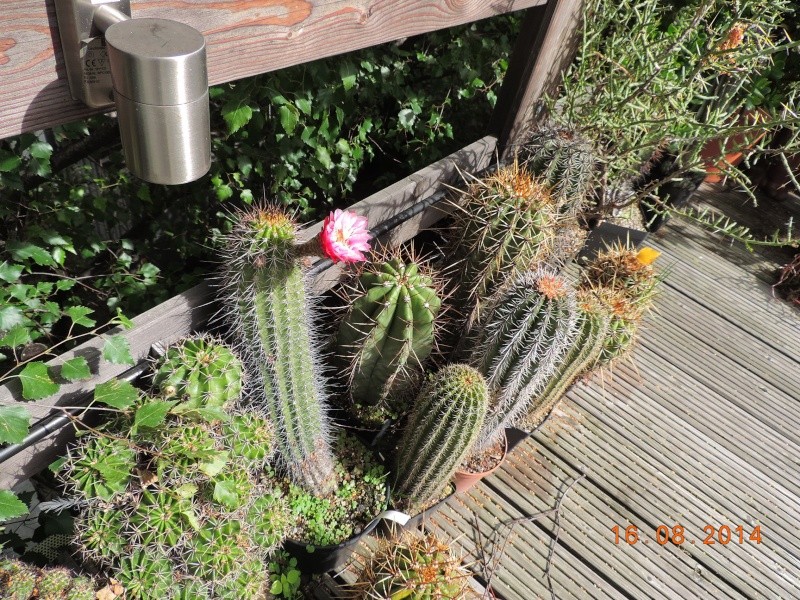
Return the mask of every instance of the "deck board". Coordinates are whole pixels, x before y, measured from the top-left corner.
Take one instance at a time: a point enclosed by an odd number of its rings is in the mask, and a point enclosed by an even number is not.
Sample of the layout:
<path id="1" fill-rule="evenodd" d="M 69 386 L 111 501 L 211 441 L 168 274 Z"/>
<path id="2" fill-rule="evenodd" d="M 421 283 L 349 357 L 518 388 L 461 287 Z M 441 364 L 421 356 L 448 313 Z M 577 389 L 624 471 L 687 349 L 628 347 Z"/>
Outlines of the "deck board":
<path id="1" fill-rule="evenodd" d="M 668 268 L 668 278 L 630 359 L 573 386 L 546 425 L 518 447 L 499 471 L 434 516 L 430 526 L 458 541 L 472 561 L 481 555 L 475 528 L 487 532 L 501 521 L 553 507 L 566 483 L 583 472 L 586 476 L 571 489 L 562 503 L 560 537 L 552 567 L 555 598 L 800 598 L 800 428 L 800 312 L 773 298 L 767 275 L 777 264 L 775 251 L 762 255 L 723 245 L 698 227 L 674 220 L 649 242 L 664 253 L 658 262 Z M 544 573 L 555 522 L 551 517 L 520 525 L 491 587 L 498 597 L 513 600 L 551 598 Z M 703 545 L 703 526 L 742 525 L 747 533 L 760 524 L 763 542 Z M 615 544 L 611 527 L 635 524 L 650 538 L 649 544 Z M 660 545 L 654 540 L 657 525 L 684 525 L 689 543 Z"/>

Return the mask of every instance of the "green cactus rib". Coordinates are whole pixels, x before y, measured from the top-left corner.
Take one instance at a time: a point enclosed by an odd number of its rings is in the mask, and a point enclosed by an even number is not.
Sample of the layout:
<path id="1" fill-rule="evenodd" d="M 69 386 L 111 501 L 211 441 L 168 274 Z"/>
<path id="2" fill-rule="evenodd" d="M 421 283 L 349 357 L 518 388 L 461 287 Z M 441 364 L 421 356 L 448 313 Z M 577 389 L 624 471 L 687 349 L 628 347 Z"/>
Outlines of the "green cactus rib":
<path id="1" fill-rule="evenodd" d="M 550 378 L 544 389 L 532 404 L 522 423 L 526 429 L 533 430 L 543 422 L 576 379 L 596 366 L 600 360 L 608 339 L 609 329 L 609 320 L 606 316 L 599 313 L 581 311 L 581 323 L 579 333 L 572 346 L 562 360 L 557 370 Z"/>
<path id="2" fill-rule="evenodd" d="M 446 262 L 457 267 L 453 281 L 457 283 L 452 303 L 466 316 L 466 333 L 478 321 L 484 300 L 492 295 L 501 284 L 516 273 L 548 258 L 553 246 L 555 213 L 551 198 L 545 185 L 538 182 L 527 172 L 516 166 L 503 168 L 485 180 L 474 183 L 462 197 L 455 218 L 456 237 L 451 243 Z"/>
<path id="3" fill-rule="evenodd" d="M 242 368 L 239 360 L 232 351 L 219 341 L 209 337 L 186 338 L 170 347 L 160 360 L 153 382 L 154 387 L 167 399 L 176 398 L 184 401 L 180 404 L 186 408 L 216 407 L 221 408 L 239 399 L 242 386 Z"/>
<path id="4" fill-rule="evenodd" d="M 617 316 L 613 316 L 610 323 L 609 332 L 602 352 L 599 358 L 600 363 L 606 365 L 623 354 L 632 347 L 635 341 L 638 327 L 636 321 Z"/>
<path id="5" fill-rule="evenodd" d="M 32 598 L 38 598 L 42 600 L 94 600 L 95 592 L 91 579 L 81 576 L 77 576 L 62 568 L 41 568 L 11 559 L 0 559 L 0 598 L 11 600 L 28 600 Z"/>
<path id="6" fill-rule="evenodd" d="M 412 262 L 406 265 L 397 258 L 382 263 L 374 272 L 365 272 L 358 281 L 363 294 L 353 302 L 351 310 L 340 326 L 337 338 L 337 357 L 351 369 L 351 397 L 359 404 L 377 404 L 391 396 L 399 375 L 410 368 L 419 367 L 431 352 L 434 342 L 434 322 L 441 305 L 432 277 L 420 273 L 419 264 Z"/>
<path id="7" fill-rule="evenodd" d="M 310 318 L 303 309 L 307 306 L 304 278 L 298 265 L 287 269 L 245 268 L 240 289 L 240 296 L 247 312 L 245 317 L 247 341 L 258 352 L 257 366 L 259 379 L 263 385 L 264 403 L 269 417 L 276 425 L 277 451 L 289 468 L 292 475 L 312 489 L 319 489 L 332 471 L 332 460 L 324 460 L 328 434 L 321 386 L 316 383 L 318 362 L 312 350 L 312 341 L 309 329 Z"/>
<path id="8" fill-rule="evenodd" d="M 395 474 L 395 488 L 399 497 L 410 506 L 419 506 L 444 489 L 458 466 L 462 462 L 478 436 L 488 408 L 488 389 L 484 378 L 473 368 L 460 364 L 451 364 L 432 376 L 423 388 L 416 401 L 397 454 Z"/>
<path id="9" fill-rule="evenodd" d="M 577 213 L 591 186 L 594 177 L 595 159 L 591 144 L 571 129 L 552 126 L 543 126 L 533 130 L 522 147 L 521 157 L 525 166 L 535 174 L 544 178 L 551 186 L 551 191 L 562 213 Z"/>
<path id="10" fill-rule="evenodd" d="M 544 269 L 523 273 L 515 279 L 495 297 L 480 328 L 476 333 L 470 362 L 486 377 L 492 393 L 493 402 L 475 449 L 480 450 L 498 441 L 505 428 L 515 425 L 527 412 L 531 404 L 545 388 L 578 335 L 580 322 L 579 311 L 572 288 L 564 278 Z"/>

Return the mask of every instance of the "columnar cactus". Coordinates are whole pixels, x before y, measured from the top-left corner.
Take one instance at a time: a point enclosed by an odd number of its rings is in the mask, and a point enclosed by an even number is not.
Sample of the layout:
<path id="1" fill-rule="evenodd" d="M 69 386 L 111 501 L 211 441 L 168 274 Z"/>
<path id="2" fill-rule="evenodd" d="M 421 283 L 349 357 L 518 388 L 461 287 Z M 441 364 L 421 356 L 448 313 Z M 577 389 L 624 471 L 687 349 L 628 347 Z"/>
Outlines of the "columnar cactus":
<path id="1" fill-rule="evenodd" d="M 511 282 L 496 295 L 475 335 L 470 362 L 486 377 L 492 394 L 493 402 L 475 449 L 480 450 L 500 440 L 505 428 L 513 425 L 525 416 L 530 407 L 558 370 L 564 355 L 572 348 L 579 333 L 580 318 L 574 294 L 566 279 L 548 270 L 542 269 L 536 271 L 523 273 Z"/>
<path id="2" fill-rule="evenodd" d="M 534 129 L 527 138 L 520 151 L 520 159 L 533 174 L 543 177 L 551 187 L 552 194 L 561 212 L 574 214 L 580 211 L 581 206 L 591 186 L 594 174 L 595 157 L 590 143 L 571 129 L 552 125 L 546 125 Z"/>
<path id="3" fill-rule="evenodd" d="M 441 306 L 440 294 L 433 276 L 416 261 L 404 262 L 398 258 L 392 258 L 361 274 L 358 285 L 358 295 L 352 303 L 349 312 L 340 325 L 336 345 L 336 353 L 339 361 L 351 369 L 350 393 L 355 403 L 371 405 L 386 402 L 390 404 L 393 393 L 407 379 L 401 376 L 410 370 L 418 370 L 433 348 L 435 320 Z"/>
<path id="4" fill-rule="evenodd" d="M 451 547 L 432 534 L 422 535 L 406 530 L 396 537 L 382 540 L 355 582 L 348 587 L 354 592 L 354 597 L 364 600 L 383 600 L 387 599 L 424 600 L 442 599 L 463 600 L 477 597 L 470 585 L 471 573 L 462 566 L 461 559 L 453 551 Z"/>
<path id="5" fill-rule="evenodd" d="M 528 412 L 520 424 L 527 430 L 533 430 L 544 421 L 564 394 L 580 375 L 592 370 L 599 362 L 608 339 L 610 324 L 608 316 L 595 308 L 581 303 L 579 332 L 573 343 L 561 360 L 556 370 L 528 408 Z"/>
<path id="6" fill-rule="evenodd" d="M 279 209 L 256 209 L 240 215 L 227 241 L 223 270 L 226 308 L 250 379 L 249 398 L 252 406 L 264 409 L 276 428 L 278 454 L 291 476 L 312 491 L 323 493 L 330 491 L 333 462 L 330 447 L 325 385 L 317 350 L 320 346 L 312 332 L 313 310 L 306 291 L 304 277 L 295 248 L 296 224 Z"/>
<path id="7" fill-rule="evenodd" d="M 488 391 L 486 383 L 480 373 L 467 365 L 452 364 L 443 368 L 427 381 L 416 400 L 397 453 L 394 488 L 398 496 L 406 505 L 418 507 L 444 489 L 458 466 L 465 457 L 477 438 L 484 420 L 488 405 Z"/>
<path id="8" fill-rule="evenodd" d="M 553 247 L 556 210 L 546 182 L 538 180 L 515 162 L 512 166 L 503 167 L 486 179 L 473 182 L 459 200 L 453 230 L 456 234 L 450 245 L 447 262 L 455 267 L 453 279 L 457 286 L 453 302 L 456 308 L 466 316 L 466 332 L 479 320 L 483 302 L 509 277 L 549 258 Z"/>
<path id="9" fill-rule="evenodd" d="M 95 596 L 94 586 L 89 578 L 71 574 L 68 570 L 59 568 L 39 568 L 19 561 L 8 559 L 0 559 L 0 598 L 8 600 L 94 600 Z"/>
<path id="10" fill-rule="evenodd" d="M 210 337 L 193 337 L 182 340 L 168 348 L 158 362 L 153 384 L 163 398 L 179 400 L 185 409 L 196 409 L 205 407 L 222 408 L 236 402 L 240 397 L 242 386 L 242 367 L 240 361 L 233 352 L 220 342 Z"/>

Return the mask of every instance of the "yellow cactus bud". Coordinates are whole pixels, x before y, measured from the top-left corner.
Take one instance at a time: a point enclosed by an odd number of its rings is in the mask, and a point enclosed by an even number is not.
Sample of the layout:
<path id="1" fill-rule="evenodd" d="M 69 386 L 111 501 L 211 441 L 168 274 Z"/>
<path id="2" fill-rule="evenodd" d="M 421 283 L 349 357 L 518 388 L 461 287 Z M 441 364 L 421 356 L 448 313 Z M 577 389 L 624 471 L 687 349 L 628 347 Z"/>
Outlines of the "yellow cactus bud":
<path id="1" fill-rule="evenodd" d="M 645 266 L 652 264 L 661 254 L 661 252 L 650 247 L 644 247 L 636 254 L 636 260 L 641 264 Z"/>

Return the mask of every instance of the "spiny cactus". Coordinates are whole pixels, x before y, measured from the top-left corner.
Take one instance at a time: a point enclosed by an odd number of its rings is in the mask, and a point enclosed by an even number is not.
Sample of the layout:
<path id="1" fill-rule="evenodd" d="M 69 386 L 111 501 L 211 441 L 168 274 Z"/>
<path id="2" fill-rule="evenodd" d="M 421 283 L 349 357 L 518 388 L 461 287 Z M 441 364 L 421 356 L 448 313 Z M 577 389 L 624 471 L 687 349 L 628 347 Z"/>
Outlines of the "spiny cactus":
<path id="1" fill-rule="evenodd" d="M 434 374 L 424 386 L 416 400 L 397 453 L 394 484 L 398 497 L 409 506 L 420 506 L 443 490 L 477 438 L 486 415 L 488 404 L 488 390 L 484 378 L 474 368 L 461 364 L 450 364 Z"/>
<path id="2" fill-rule="evenodd" d="M 8 600 L 94 600 L 95 596 L 94 586 L 89 578 L 81 576 L 75 576 L 66 569 L 58 568 L 39 568 L 16 560 L 6 559 L 0 559 L 0 598 Z"/>
<path id="3" fill-rule="evenodd" d="M 237 401 L 241 393 L 242 385 L 242 370 L 241 361 L 222 342 L 210 337 L 193 337 L 182 340 L 168 348 L 163 357 L 159 360 L 153 384 L 163 398 L 170 400 L 180 400 L 184 409 L 197 409 L 205 407 L 222 408 Z"/>
<path id="4" fill-rule="evenodd" d="M 440 293 L 431 272 L 417 261 L 404 262 L 398 257 L 393 257 L 363 273 L 359 278 L 357 296 L 352 302 L 350 310 L 340 326 L 336 342 L 336 353 L 339 363 L 351 369 L 350 395 L 357 404 L 375 405 L 391 399 L 399 384 L 402 388 L 406 381 L 404 375 L 410 370 L 418 370 L 433 348 L 435 320 L 441 306 Z"/>
<path id="5" fill-rule="evenodd" d="M 224 259 L 223 281 L 227 296 L 224 301 L 251 382 L 249 399 L 253 407 L 263 408 L 276 427 L 276 443 L 279 456 L 293 478 L 311 490 L 321 494 L 330 491 L 333 463 L 330 447 L 330 431 L 321 366 L 312 329 L 313 311 L 306 291 L 304 277 L 294 246 L 296 225 L 285 213 L 277 209 L 256 209 L 240 214 L 228 239 Z"/>
<path id="6" fill-rule="evenodd" d="M 592 296 L 594 302 L 604 306 L 611 316 L 609 330 L 600 360 L 601 364 L 606 364 L 621 355 L 633 345 L 638 327 L 644 315 L 652 306 L 661 279 L 652 264 L 661 253 L 647 246 L 638 251 L 621 244 L 617 244 L 599 253 L 594 259 L 584 265 L 578 287 L 584 294 Z"/>
<path id="7" fill-rule="evenodd" d="M 493 401 L 475 450 L 483 449 L 500 440 L 506 427 L 512 426 L 522 418 L 556 372 L 564 356 L 574 343 L 579 331 L 580 319 L 574 293 L 565 278 L 545 269 L 521 274 L 495 296 L 472 342 L 473 351 L 469 361 L 487 378 L 492 395 Z"/>
<path id="8" fill-rule="evenodd" d="M 609 316 L 593 304 L 587 304 L 579 299 L 580 311 L 580 322 L 578 335 L 566 353 L 559 362 L 557 369 L 550 377 L 543 389 L 529 406 L 527 415 L 522 419 L 520 424 L 529 431 L 534 429 L 545 420 L 564 394 L 580 375 L 589 371 L 598 363 L 608 340 L 610 325 Z"/>
<path id="9" fill-rule="evenodd" d="M 580 211 L 581 206 L 592 184 L 596 160 L 590 143 L 572 129 L 553 125 L 544 125 L 532 130 L 520 149 L 519 156 L 524 165 L 534 174 L 543 177 L 551 187 L 551 191 L 561 212 L 574 214 Z"/>
<path id="10" fill-rule="evenodd" d="M 254 414 L 229 413 L 226 421 L 202 422 L 168 414 L 155 431 L 133 431 L 120 420 L 120 429 L 86 434 L 87 439 L 71 450 L 62 474 L 83 511 L 75 518 L 76 542 L 85 557 L 114 571 L 126 589 L 127 598 L 135 599 L 212 598 L 260 599 L 264 596 L 251 591 L 256 587 L 253 573 L 241 570 L 268 557 L 286 535 L 290 525 L 289 507 L 283 495 L 263 473 L 272 437 L 270 422 Z M 85 483 L 90 476 L 119 481 L 114 494 L 103 497 L 96 493 L 97 486 Z M 82 453 L 88 449 L 96 473 L 77 467 L 87 462 Z M 264 572 L 261 582 L 265 585 L 269 577 Z"/>
<path id="11" fill-rule="evenodd" d="M 471 574 L 463 566 L 451 547 L 432 534 L 423 535 L 407 530 L 395 537 L 381 540 L 356 581 L 348 586 L 349 596 L 359 600 L 383 600 L 387 599 L 422 600 L 449 599 L 454 600 L 478 599 L 470 585 Z"/>
<path id="12" fill-rule="evenodd" d="M 456 234 L 450 245 L 446 262 L 455 267 L 453 279 L 456 287 L 452 304 L 466 316 L 466 334 L 479 318 L 483 302 L 507 279 L 539 262 L 549 258 L 553 245 L 556 210 L 546 183 L 537 179 L 515 162 L 512 166 L 502 167 L 488 178 L 474 181 L 458 200 L 453 230 Z"/>

